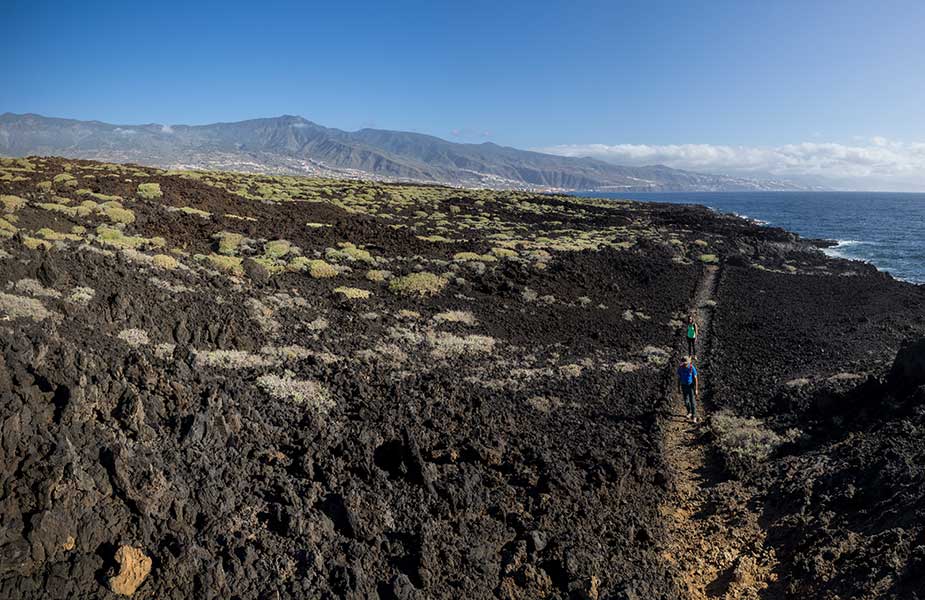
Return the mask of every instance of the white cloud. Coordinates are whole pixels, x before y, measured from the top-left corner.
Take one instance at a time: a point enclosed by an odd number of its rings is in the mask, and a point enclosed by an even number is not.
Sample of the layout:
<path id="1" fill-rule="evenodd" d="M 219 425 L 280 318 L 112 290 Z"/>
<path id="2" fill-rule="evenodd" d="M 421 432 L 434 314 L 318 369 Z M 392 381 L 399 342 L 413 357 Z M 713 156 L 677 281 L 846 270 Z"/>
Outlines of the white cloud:
<path id="1" fill-rule="evenodd" d="M 113 131 L 118 134 L 123 135 L 132 135 L 137 134 L 137 130 L 117 127 Z"/>
<path id="2" fill-rule="evenodd" d="M 925 143 L 900 142 L 881 137 L 859 139 L 850 144 L 807 142 L 770 147 L 697 144 L 659 145 L 619 144 L 615 145 L 595 144 L 561 145 L 538 149 L 551 154 L 581 157 L 588 156 L 617 164 L 632 166 L 662 164 L 681 169 L 749 177 L 770 177 L 820 183 L 855 189 L 925 190 Z"/>
<path id="3" fill-rule="evenodd" d="M 165 134 L 173 134 L 174 132 L 173 128 L 169 125 L 161 125 L 161 132 Z"/>

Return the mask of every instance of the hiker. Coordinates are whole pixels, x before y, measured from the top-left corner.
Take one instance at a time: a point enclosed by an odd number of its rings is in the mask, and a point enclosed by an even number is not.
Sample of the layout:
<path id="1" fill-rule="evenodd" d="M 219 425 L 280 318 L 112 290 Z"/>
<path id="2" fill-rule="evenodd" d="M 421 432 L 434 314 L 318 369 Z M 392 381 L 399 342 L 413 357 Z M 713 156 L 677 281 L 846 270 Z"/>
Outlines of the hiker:
<path id="1" fill-rule="evenodd" d="M 699 382 L 697 370 L 693 363 L 692 357 L 688 356 L 677 370 L 678 378 L 678 390 L 682 395 L 688 413 L 687 418 L 692 419 L 695 424 L 700 420 L 696 415 L 696 400 L 699 393 Z"/>
<path id="2" fill-rule="evenodd" d="M 690 314 L 687 329 L 688 353 L 691 357 L 696 356 L 696 339 L 698 331 L 693 315 Z"/>

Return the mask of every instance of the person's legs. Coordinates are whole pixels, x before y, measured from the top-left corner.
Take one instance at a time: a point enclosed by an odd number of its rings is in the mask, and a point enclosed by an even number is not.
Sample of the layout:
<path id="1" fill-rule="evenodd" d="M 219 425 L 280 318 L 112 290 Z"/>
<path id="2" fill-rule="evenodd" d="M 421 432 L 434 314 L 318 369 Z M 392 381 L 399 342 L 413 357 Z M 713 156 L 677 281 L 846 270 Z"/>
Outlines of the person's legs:
<path id="1" fill-rule="evenodd" d="M 689 385 L 682 384 L 682 393 L 685 407 L 689 416 L 692 416 L 694 408 L 693 403 L 693 386 Z"/>
<path id="2" fill-rule="evenodd" d="M 696 347 L 695 346 L 696 338 L 690 338 L 689 336 L 688 341 L 688 354 L 692 356 L 694 356 Z"/>

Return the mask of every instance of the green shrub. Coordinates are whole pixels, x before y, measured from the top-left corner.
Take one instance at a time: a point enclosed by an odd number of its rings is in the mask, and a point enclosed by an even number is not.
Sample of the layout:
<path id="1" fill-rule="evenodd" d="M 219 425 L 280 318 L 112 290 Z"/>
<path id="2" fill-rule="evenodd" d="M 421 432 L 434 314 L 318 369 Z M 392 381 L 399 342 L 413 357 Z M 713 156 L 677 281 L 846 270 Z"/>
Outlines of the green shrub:
<path id="1" fill-rule="evenodd" d="M 272 397 L 279 400 L 286 400 L 300 405 L 304 405 L 311 409 L 317 414 L 324 415 L 334 408 L 336 404 L 328 390 L 318 382 L 310 380 L 298 380 L 288 375 L 265 374 L 257 379 L 257 386 Z"/>
<path id="2" fill-rule="evenodd" d="M 217 350 L 213 351 L 195 351 L 195 365 L 198 367 L 203 367 L 227 369 L 241 369 L 256 368 L 272 366 L 274 362 L 272 358 L 237 350 Z"/>
<path id="3" fill-rule="evenodd" d="M 451 243 L 455 241 L 455 240 L 445 237 L 441 235 L 431 235 L 429 236 L 417 236 L 419 240 L 435 243 Z"/>
<path id="4" fill-rule="evenodd" d="M 716 440 L 716 444 L 730 472 L 737 477 L 746 477 L 755 472 L 758 467 L 776 452 L 780 445 L 795 440 L 801 433 L 793 428 L 781 436 L 767 427 L 763 422 L 755 418 L 738 417 L 729 411 L 720 411 L 710 417 L 710 428 Z"/>
<path id="5" fill-rule="evenodd" d="M 136 249 L 142 246 L 164 247 L 167 241 L 160 237 L 148 238 L 133 236 L 126 236 L 121 230 L 108 226 L 102 225 L 96 228 L 97 239 L 103 244 L 119 248 L 124 248 Z"/>
<path id="6" fill-rule="evenodd" d="M 71 294 L 65 299 L 70 302 L 82 306 L 87 306 L 94 296 L 95 294 L 95 289 L 83 286 L 78 286 L 73 289 Z"/>
<path id="7" fill-rule="evenodd" d="M 243 216 L 235 214 L 230 213 L 226 213 L 223 217 L 239 220 L 254 222 L 256 222 L 258 219 L 248 216 Z"/>
<path id="8" fill-rule="evenodd" d="M 669 352 L 663 348 L 653 346 L 649 345 L 644 347 L 640 353 L 649 363 L 658 366 L 663 366 L 667 364 L 670 356 Z"/>
<path id="9" fill-rule="evenodd" d="M 719 262 L 718 257 L 714 254 L 702 254 L 698 257 L 700 261 L 707 264 L 714 264 Z"/>
<path id="10" fill-rule="evenodd" d="M 274 258 L 280 258 L 289 253 L 292 248 L 292 244 L 286 240 L 274 240 L 266 243 L 265 246 L 265 255 Z"/>
<path id="11" fill-rule="evenodd" d="M 344 242 L 340 244 L 342 253 L 346 255 L 350 260 L 369 263 L 374 263 L 375 261 L 371 254 L 366 250 L 358 248 L 353 244 Z"/>
<path id="12" fill-rule="evenodd" d="M 146 331 L 142 329 L 124 329 L 116 336 L 133 348 L 137 348 L 150 343 L 149 337 Z"/>
<path id="13" fill-rule="evenodd" d="M 63 240 L 78 241 L 82 239 L 80 235 L 57 232 L 49 228 L 41 228 L 35 232 L 36 235 L 44 239 L 51 241 L 61 241 Z"/>
<path id="14" fill-rule="evenodd" d="M 436 358 L 452 358 L 469 355 L 492 354 L 496 342 L 492 337 L 477 335 L 458 336 L 450 333 L 442 332 L 432 332 L 427 335 L 427 340 L 431 347 L 431 355 Z"/>
<path id="15" fill-rule="evenodd" d="M 328 248 L 325 255 L 328 260 L 336 261 L 345 260 L 363 262 L 371 264 L 376 261 L 368 251 L 358 248 L 354 244 L 347 242 L 339 243 L 340 249 Z"/>
<path id="16" fill-rule="evenodd" d="M 393 278 L 389 283 L 389 289 L 394 293 L 403 295 L 422 296 L 432 296 L 438 294 L 444 289 L 448 282 L 445 278 L 429 272 L 421 272 Z"/>
<path id="17" fill-rule="evenodd" d="M 218 250 L 219 254 L 228 255 L 233 255 L 237 253 L 239 247 L 244 240 L 244 236 L 242 234 L 231 232 L 223 231 L 215 234 L 212 237 L 218 241 Z"/>
<path id="18" fill-rule="evenodd" d="M 453 260 L 459 262 L 479 261 L 482 262 L 493 262 L 497 260 L 496 256 L 488 255 L 482 255 L 472 252 L 460 252 L 453 255 Z"/>
<path id="19" fill-rule="evenodd" d="M 0 195 L 0 202 L 3 206 L 3 210 L 8 213 L 13 213 L 26 205 L 26 201 L 18 196 L 12 195 Z"/>
<path id="20" fill-rule="evenodd" d="M 215 254 L 209 254 L 204 257 L 216 268 L 221 271 L 238 276 L 243 275 L 244 271 L 241 258 L 237 257 L 227 256 Z"/>
<path id="21" fill-rule="evenodd" d="M 131 210 L 123 208 L 121 204 L 115 201 L 111 201 L 100 205 L 97 210 L 113 222 L 127 224 L 135 223 L 135 215 Z"/>
<path id="22" fill-rule="evenodd" d="M 183 207 L 170 207 L 166 209 L 170 212 L 181 212 L 188 215 L 195 216 L 202 218 L 209 218 L 213 215 L 209 212 L 191 207 L 185 206 Z"/>
<path id="23" fill-rule="evenodd" d="M 434 320 L 441 322 L 461 323 L 470 326 L 474 326 L 477 322 L 475 317 L 470 311 L 451 310 L 449 311 L 445 311 L 434 315 Z"/>
<path id="24" fill-rule="evenodd" d="M 307 270 L 310 266 L 311 260 L 306 257 L 302 256 L 296 256 L 287 262 L 286 269 L 290 271 L 299 272 Z"/>
<path id="25" fill-rule="evenodd" d="M 0 239 L 7 239 L 13 237 L 18 230 L 18 228 L 16 227 L 6 219 L 0 218 Z"/>
<path id="26" fill-rule="evenodd" d="M 349 299 L 368 299 L 372 293 L 368 290 L 351 287 L 342 286 L 334 289 L 334 292 L 342 295 Z"/>
<path id="27" fill-rule="evenodd" d="M 278 274 L 285 271 L 287 268 L 287 264 L 276 260 L 276 259 L 268 257 L 256 257 L 252 260 L 262 266 L 272 275 Z"/>
<path id="28" fill-rule="evenodd" d="M 53 246 L 51 242 L 44 240 L 27 236 L 23 236 L 23 245 L 32 250 L 40 249 L 50 250 Z"/>
<path id="29" fill-rule="evenodd" d="M 507 248 L 499 247 L 495 247 L 497 248 L 492 248 L 491 252 L 495 257 L 502 258 L 513 258 L 518 256 L 518 253 L 515 251 Z"/>
<path id="30" fill-rule="evenodd" d="M 151 200 L 163 197 L 160 185 L 157 183 L 142 183 L 138 185 L 137 194 L 141 199 Z"/>
<path id="31" fill-rule="evenodd" d="M 52 298 L 61 298 L 62 294 L 57 290 L 45 287 L 42 283 L 35 279 L 29 278 L 25 278 L 17 281 L 12 286 L 15 291 L 22 294 L 26 294 L 30 296 Z"/>
<path id="32" fill-rule="evenodd" d="M 41 301 L 31 298 L 8 294 L 0 292 L 0 314 L 12 319 L 27 318 L 35 321 L 39 321 L 57 316 L 57 314 L 45 308 Z"/>
<path id="33" fill-rule="evenodd" d="M 320 259 L 310 260 L 308 267 L 309 273 L 311 277 L 316 279 L 327 278 L 331 278 L 335 277 L 339 274 L 336 268 L 325 261 Z"/>
<path id="34" fill-rule="evenodd" d="M 366 279 L 373 282 L 382 282 L 388 279 L 392 275 L 390 271 L 386 270 L 369 270 L 366 274 Z"/>
<path id="35" fill-rule="evenodd" d="M 152 257 L 152 262 L 156 267 L 167 270 L 173 270 L 178 268 L 179 264 L 177 260 L 171 256 L 163 254 L 157 254 Z"/>
<path id="36" fill-rule="evenodd" d="M 53 178 L 53 182 L 56 187 L 71 188 L 76 188 L 78 184 L 76 178 L 72 175 L 68 173 L 61 173 Z"/>

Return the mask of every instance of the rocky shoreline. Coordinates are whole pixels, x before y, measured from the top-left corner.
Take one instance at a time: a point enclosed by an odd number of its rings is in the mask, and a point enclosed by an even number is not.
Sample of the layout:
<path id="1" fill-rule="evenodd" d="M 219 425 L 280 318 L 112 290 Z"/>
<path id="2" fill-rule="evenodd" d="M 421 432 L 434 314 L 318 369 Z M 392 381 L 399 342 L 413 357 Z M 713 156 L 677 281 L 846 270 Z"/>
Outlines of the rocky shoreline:
<path id="1" fill-rule="evenodd" d="M 768 576 L 735 584 L 754 597 L 917 597 L 925 555 L 922 444 L 925 434 L 920 347 L 910 346 L 893 366 L 899 348 L 925 335 L 925 288 L 896 281 L 868 265 L 824 256 L 817 242 L 696 207 L 368 182 L 163 170 L 55 158 L 1 159 L 0 178 L 0 598 L 27 598 L 664 598 L 691 597 L 689 571 L 665 554 L 678 543 L 663 511 L 677 496 L 678 476 L 666 443 L 666 426 L 680 401 L 669 394 L 681 327 L 707 269 L 718 272 L 712 303 L 694 308 L 710 313 L 707 403 L 728 418 L 703 425 L 704 444 L 757 513 L 778 562 Z M 729 572 L 713 583 L 706 598 L 730 594 Z"/>

